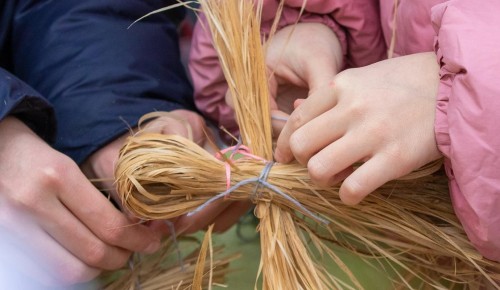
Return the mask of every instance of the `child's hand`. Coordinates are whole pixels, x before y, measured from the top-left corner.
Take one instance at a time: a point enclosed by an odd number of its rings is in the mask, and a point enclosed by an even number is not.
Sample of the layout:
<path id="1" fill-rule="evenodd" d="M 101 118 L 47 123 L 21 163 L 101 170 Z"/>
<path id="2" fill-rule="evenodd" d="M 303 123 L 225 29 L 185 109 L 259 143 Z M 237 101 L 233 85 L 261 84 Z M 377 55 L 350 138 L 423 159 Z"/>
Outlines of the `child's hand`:
<path id="1" fill-rule="evenodd" d="M 300 23 L 288 26 L 278 31 L 268 42 L 266 48 L 266 62 L 270 78 L 269 85 L 271 96 L 271 105 L 273 120 L 273 135 L 278 136 L 285 123 L 284 121 L 293 110 L 293 104 L 295 100 L 305 98 L 318 87 L 334 77 L 342 65 L 343 58 L 340 44 L 336 36 L 330 28 L 320 23 Z"/>
<path id="2" fill-rule="evenodd" d="M 293 86 L 313 91 L 317 88 L 333 78 L 343 65 L 343 57 L 340 44 L 334 32 L 326 25 L 319 23 L 299 23 L 281 29 L 268 41 L 266 48 L 266 62 L 270 76 L 270 88 L 271 94 L 274 99 L 278 99 L 283 96 L 279 94 L 279 89 L 284 86 Z M 290 98 L 288 104 L 292 104 L 294 100 L 299 97 L 306 97 L 303 95 L 298 95 L 294 99 L 292 94 L 285 94 L 285 97 Z"/>
<path id="3" fill-rule="evenodd" d="M 367 195 L 386 182 L 402 176 L 440 157 L 434 135 L 434 121 L 439 69 L 434 53 L 422 53 L 388 60 L 365 67 L 343 71 L 330 82 L 313 92 L 291 115 L 278 140 L 275 157 L 278 162 L 288 163 L 294 159 L 308 167 L 311 178 L 320 185 L 331 186 L 347 176 L 340 187 L 340 197 L 347 204 L 357 204 Z M 366 162 L 353 172 L 352 165 L 359 161 Z"/>

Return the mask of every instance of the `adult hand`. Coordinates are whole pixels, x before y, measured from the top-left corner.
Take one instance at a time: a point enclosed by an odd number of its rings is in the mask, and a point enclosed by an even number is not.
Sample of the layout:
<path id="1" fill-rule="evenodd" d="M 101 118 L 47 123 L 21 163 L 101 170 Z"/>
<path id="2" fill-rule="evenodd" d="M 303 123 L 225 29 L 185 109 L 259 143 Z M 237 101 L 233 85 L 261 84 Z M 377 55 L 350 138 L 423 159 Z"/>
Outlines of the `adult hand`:
<path id="1" fill-rule="evenodd" d="M 434 122 L 437 88 L 439 81 L 439 69 L 434 53 L 421 53 L 413 55 L 386 60 L 365 67 L 346 70 L 338 74 L 332 81 L 313 92 L 293 112 L 278 139 L 275 157 L 278 162 L 286 163 L 295 158 L 300 164 L 307 165 L 311 179 L 321 186 L 330 186 L 345 178 L 340 188 L 340 198 L 347 204 L 357 204 L 367 195 L 386 182 L 402 176 L 440 157 L 434 135 Z M 354 171 L 352 165 L 360 161 L 364 162 Z"/>
<path id="2" fill-rule="evenodd" d="M 92 185 L 74 162 L 64 155 L 54 150 L 44 142 L 23 123 L 14 117 L 8 117 L 0 122 L 0 214 L 0 226 L 8 231 L 13 238 L 24 240 L 33 251 L 39 254 L 41 262 L 31 260 L 25 268 L 29 275 L 45 284 L 52 285 L 64 285 L 87 281 L 95 277 L 103 270 L 112 270 L 122 267 L 134 251 L 150 253 L 156 251 L 160 245 L 160 236 L 146 226 L 132 223 L 118 210 Z M 41 266 L 48 264 L 48 269 Z"/>

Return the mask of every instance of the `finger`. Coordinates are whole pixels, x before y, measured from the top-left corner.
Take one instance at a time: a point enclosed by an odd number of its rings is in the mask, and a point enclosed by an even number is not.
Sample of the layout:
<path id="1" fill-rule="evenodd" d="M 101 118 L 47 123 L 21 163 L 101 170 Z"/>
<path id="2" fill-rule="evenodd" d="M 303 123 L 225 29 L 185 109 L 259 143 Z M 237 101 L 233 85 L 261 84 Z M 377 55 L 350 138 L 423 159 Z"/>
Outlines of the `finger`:
<path id="1" fill-rule="evenodd" d="M 276 98 L 277 98 L 278 84 L 275 74 L 272 71 L 271 74 L 269 78 L 268 85 L 271 99 L 270 100 L 271 109 L 273 110 L 277 109 Z"/>
<path id="2" fill-rule="evenodd" d="M 306 100 L 304 99 L 296 99 L 293 104 L 294 109 L 298 109 L 296 108 L 298 107 Z"/>
<path id="3" fill-rule="evenodd" d="M 279 136 L 279 135 L 286 123 L 289 117 L 289 115 L 279 110 L 272 110 L 271 113 L 271 121 L 273 132 L 273 137 Z"/>
<path id="4" fill-rule="evenodd" d="M 290 116 L 278 139 L 275 154 L 275 159 L 281 163 L 288 163 L 293 160 L 293 154 L 290 148 L 290 137 L 295 131 L 311 120 L 332 108 L 336 105 L 336 100 L 333 89 L 333 83 L 323 87 L 309 97 L 298 107 L 294 111 Z"/>
<path id="5" fill-rule="evenodd" d="M 7 278 L 7 285 L 10 285 L 9 281 L 15 281 L 17 287 L 21 287 L 23 289 L 42 289 L 42 287 L 36 287 L 36 285 L 53 286 L 60 284 L 54 275 L 54 271 L 50 272 L 47 263 L 39 257 L 35 257 L 35 253 L 22 242 L 15 239 L 10 235 L 6 236 L 3 235 L 0 241 L 0 272 L 1 274 L 0 285 L 6 286 L 5 278 Z"/>
<path id="6" fill-rule="evenodd" d="M 97 276 L 101 272 L 97 268 L 90 267 L 74 256 L 43 230 L 26 214 L 18 210 L 3 209 L 8 212 L 1 217 L 3 222 L 7 222 L 9 233 L 9 238 L 14 242 L 20 240 L 15 245 L 16 251 L 10 252 L 14 255 L 16 264 L 19 266 L 19 270 L 27 276 L 45 285 L 51 286 L 56 285 L 66 285 L 89 281 Z"/>
<path id="7" fill-rule="evenodd" d="M 191 129 L 192 133 L 192 140 L 199 145 L 202 145 L 205 141 L 207 137 L 206 135 L 209 130 L 208 130 L 204 119 L 198 114 L 192 111 L 180 109 L 169 112 L 183 122 L 184 126 Z M 191 137 L 186 135 L 182 135 L 186 137 Z"/>
<path id="8" fill-rule="evenodd" d="M 101 269 L 110 270 L 114 270 L 123 266 L 127 261 L 131 252 L 115 246 L 108 245 L 96 236 L 57 200 L 54 200 L 52 205 L 46 204 L 40 214 L 44 217 L 39 221 L 43 229 L 77 258 L 89 266 Z"/>
<path id="9" fill-rule="evenodd" d="M 339 174 L 346 169 L 351 168 L 353 164 L 365 158 L 369 154 L 370 148 L 368 148 L 356 138 L 352 135 L 348 135 L 341 138 L 327 146 L 311 158 L 307 164 L 307 166 L 311 180 L 317 184 L 324 186 L 331 186 L 339 181 Z"/>
<path id="10" fill-rule="evenodd" d="M 168 226 L 168 222 L 174 223 L 176 219 L 171 219 L 173 220 L 153 220 L 146 223 L 145 225 L 149 228 L 156 232 L 158 232 L 163 236 L 165 236 L 171 234 L 170 231 L 170 227 Z"/>
<path id="11" fill-rule="evenodd" d="M 160 117 L 148 123 L 143 127 L 142 132 L 149 133 L 172 134 L 188 137 L 190 132 L 189 128 L 187 127 L 187 123 L 178 120 L 170 117 Z"/>
<path id="12" fill-rule="evenodd" d="M 175 223 L 175 228 L 177 229 L 178 233 L 187 234 L 193 233 L 208 226 L 213 223 L 213 220 L 227 208 L 231 203 L 230 201 L 218 200 L 207 206 L 201 211 L 189 216 L 188 215 L 184 215 L 178 218 L 178 219 Z"/>
<path id="13" fill-rule="evenodd" d="M 253 205 L 253 203 L 249 201 L 236 201 L 231 203 L 228 207 L 215 218 L 213 222 L 215 226 L 214 227 L 214 232 L 223 232 L 227 230 L 231 227 L 237 222 L 239 221 L 240 217 L 246 213 Z"/>
<path id="14" fill-rule="evenodd" d="M 324 148 L 343 136 L 346 132 L 348 119 L 343 112 L 336 107 L 318 116 L 307 123 L 293 133 L 290 138 L 290 148 L 296 160 L 303 165 L 308 164 L 310 158 Z M 324 157 L 331 159 L 330 156 L 325 156 L 325 154 L 320 154 Z M 348 152 L 340 152 L 344 154 Z"/>
<path id="15" fill-rule="evenodd" d="M 398 166 L 380 154 L 370 159 L 354 171 L 350 176 L 345 179 L 340 188 L 339 193 L 341 200 L 348 205 L 353 205 L 357 204 L 368 195 L 387 182 L 397 178 L 407 173 L 401 173 Z"/>
<path id="16" fill-rule="evenodd" d="M 61 201 L 68 209 L 73 214 L 91 231 L 101 240 L 107 244 L 119 247 L 133 252 L 135 251 L 151 253 L 159 249 L 160 245 L 160 235 L 145 226 L 138 223 L 134 224 L 129 221 L 126 216 L 117 209 L 97 190 L 87 181 L 79 171 L 70 171 L 73 173 L 68 176 L 63 184 L 59 185 L 64 190 L 74 194 L 66 194 L 59 197 Z M 71 187 L 68 185 L 76 185 Z"/>
<path id="17" fill-rule="evenodd" d="M 39 253 L 43 253 L 43 257 L 48 260 L 42 261 L 37 261 L 38 266 L 45 264 L 45 269 L 49 271 L 50 279 L 49 284 L 66 285 L 70 285 L 89 281 L 97 277 L 101 273 L 101 269 L 97 269 L 86 264 L 78 258 L 73 255 L 54 240 L 50 236 L 46 235 L 45 236 L 37 235 L 37 244 L 34 249 Z"/>
<path id="18" fill-rule="evenodd" d="M 333 80 L 340 69 L 337 68 L 341 66 L 342 60 L 340 59 L 332 59 L 330 63 L 325 64 L 320 62 L 323 60 L 318 59 L 319 63 L 308 62 L 309 65 L 306 67 L 307 73 L 306 72 L 307 80 L 308 85 L 309 83 L 309 88 L 312 93 L 319 89 L 326 84 Z"/>

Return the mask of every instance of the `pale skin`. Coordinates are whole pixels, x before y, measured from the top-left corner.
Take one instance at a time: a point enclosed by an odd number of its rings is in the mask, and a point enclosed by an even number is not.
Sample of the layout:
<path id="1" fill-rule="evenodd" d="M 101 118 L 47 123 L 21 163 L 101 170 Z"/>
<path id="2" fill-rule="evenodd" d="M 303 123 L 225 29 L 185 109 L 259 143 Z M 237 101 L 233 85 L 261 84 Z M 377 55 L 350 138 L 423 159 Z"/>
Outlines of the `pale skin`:
<path id="1" fill-rule="evenodd" d="M 273 120 L 274 132 L 280 132 L 274 156 L 277 162 L 288 163 L 295 159 L 308 168 L 311 179 L 319 185 L 327 187 L 340 183 L 340 197 L 345 204 L 354 205 L 386 182 L 405 175 L 426 164 L 443 157 L 437 148 L 434 132 L 434 121 L 437 91 L 439 80 L 439 67 L 434 53 L 421 53 L 382 61 L 366 67 L 338 71 L 343 67 L 340 43 L 331 29 L 321 23 L 300 23 L 281 29 L 269 42 L 266 52 L 266 62 L 270 76 L 270 90 L 273 116 L 289 118 L 286 123 L 280 120 Z M 296 109 L 288 116 L 290 104 Z M 231 105 L 228 94 L 225 100 Z"/>
<path id="2" fill-rule="evenodd" d="M 272 117 L 285 118 L 293 111 L 293 104 L 295 100 L 305 98 L 311 92 L 310 88 L 315 88 L 329 81 L 343 67 L 343 58 L 340 43 L 335 34 L 328 26 L 320 23 L 297 23 L 296 25 L 292 25 L 281 28 L 266 44 L 266 64 L 269 76 L 269 85 Z M 277 137 L 285 123 L 280 120 L 273 120 L 273 133 Z M 225 99 L 228 104 L 233 107 L 229 90 Z M 304 57 L 305 52 L 316 57 Z M 317 67 L 323 68 L 319 71 Z M 294 44 L 300 44 L 298 47 Z"/>
<path id="3" fill-rule="evenodd" d="M 43 261 L 32 261 L 24 267 L 29 277 L 47 285 L 68 285 L 91 280 L 105 270 L 113 270 L 124 266 L 133 252 L 152 253 L 159 249 L 161 237 L 167 233 L 164 222 L 157 221 L 152 223 L 142 224 L 113 206 L 111 202 L 87 178 L 112 178 L 119 150 L 128 134 L 117 139 L 91 155 L 82 167 L 87 176 L 82 171 L 71 159 L 50 147 L 33 132 L 21 121 L 13 117 L 8 117 L 0 122 L 0 194 L 0 226 L 8 231 L 13 238 L 26 243 Z M 172 134 L 186 135 L 186 122 L 180 122 L 179 118 L 186 120 L 192 127 L 194 140 L 200 143 L 204 142 L 203 121 L 197 114 L 183 110 L 173 111 L 175 118 L 166 117 L 157 119 L 148 124 L 150 131 Z M 224 230 L 238 219 L 225 217 L 236 209 L 229 209 L 229 203 L 215 206 L 192 217 L 181 217 L 174 223 L 180 232 L 193 232 L 221 219 L 218 230 Z M 108 183 L 106 188 L 113 188 Z"/>
<path id="4" fill-rule="evenodd" d="M 278 162 L 287 163 L 295 159 L 308 168 L 312 180 L 322 186 L 330 186 L 341 182 L 340 197 L 345 204 L 354 205 L 383 184 L 406 174 L 442 156 L 437 148 L 434 133 L 434 123 L 437 89 L 439 81 L 439 69 L 434 53 L 420 53 L 413 55 L 386 60 L 365 67 L 346 70 L 335 76 L 331 75 L 329 81 L 317 82 L 309 81 L 309 96 L 298 105 L 281 132 L 277 142 L 275 157 Z M 292 71 L 291 76 L 285 76 L 284 81 L 295 78 L 310 79 L 312 74 L 306 69 L 294 66 L 290 63 L 283 63 Z M 302 47 L 302 58 L 313 58 L 303 47 L 308 43 L 296 44 L 290 47 Z M 316 75 L 321 75 L 325 68 L 321 66 L 315 66 Z M 353 165 L 358 162 L 363 162 L 354 170 Z M 327 68 L 325 74 L 329 74 Z"/>

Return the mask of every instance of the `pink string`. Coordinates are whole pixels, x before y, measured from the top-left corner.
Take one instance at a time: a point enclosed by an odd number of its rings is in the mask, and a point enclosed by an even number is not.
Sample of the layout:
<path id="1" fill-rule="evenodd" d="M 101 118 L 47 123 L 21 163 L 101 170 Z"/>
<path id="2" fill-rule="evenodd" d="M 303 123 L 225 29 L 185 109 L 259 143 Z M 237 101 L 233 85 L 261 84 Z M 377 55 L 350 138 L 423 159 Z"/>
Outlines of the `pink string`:
<path id="1" fill-rule="evenodd" d="M 256 155 L 252 154 L 250 149 L 246 146 L 241 144 L 241 140 L 234 146 L 232 146 L 219 151 L 215 155 L 216 159 L 227 161 L 225 162 L 226 178 L 226 191 L 231 187 L 231 167 L 229 161 L 234 161 L 235 155 L 239 154 L 249 158 L 266 162 L 265 159 Z M 232 152 L 225 160 L 223 157 L 227 152 Z"/>
<path id="2" fill-rule="evenodd" d="M 293 204 L 301 211 L 312 218 L 327 225 L 329 221 L 315 214 L 308 209 L 292 197 L 282 191 L 277 187 L 267 182 L 267 178 L 271 169 L 275 162 L 269 162 L 263 158 L 252 154 L 249 148 L 241 144 L 241 139 L 237 145 L 223 149 L 216 153 L 215 156 L 217 159 L 225 161 L 226 177 L 226 191 L 225 191 L 214 196 L 198 207 L 193 211 L 189 212 L 186 216 L 191 216 L 201 211 L 215 201 L 221 198 L 227 199 L 233 191 L 244 185 L 252 183 L 258 183 L 254 191 L 254 197 L 259 193 L 261 186 L 263 186 L 282 196 Z M 231 169 L 230 162 L 233 161 L 236 154 L 240 154 L 246 157 L 264 162 L 266 165 L 258 178 L 250 178 L 239 182 L 231 187 Z M 224 154 L 231 151 L 231 153 L 228 158 L 223 158 Z"/>

